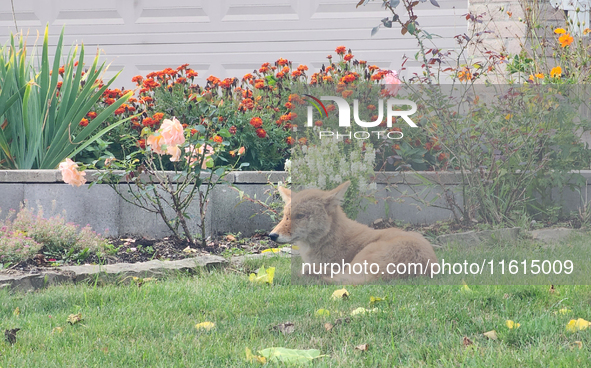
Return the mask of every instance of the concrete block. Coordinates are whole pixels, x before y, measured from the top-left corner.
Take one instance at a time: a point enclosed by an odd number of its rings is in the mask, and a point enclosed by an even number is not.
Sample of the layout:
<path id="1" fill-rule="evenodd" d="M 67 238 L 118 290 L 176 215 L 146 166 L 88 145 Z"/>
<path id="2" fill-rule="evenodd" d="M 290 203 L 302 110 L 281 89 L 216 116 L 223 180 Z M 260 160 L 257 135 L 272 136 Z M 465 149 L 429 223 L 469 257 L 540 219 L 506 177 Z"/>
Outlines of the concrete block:
<path id="1" fill-rule="evenodd" d="M 119 235 L 119 198 L 115 192 L 106 185 L 96 185 L 89 189 L 87 184 L 80 187 L 74 187 L 67 184 L 27 184 L 24 188 L 24 199 L 28 201 L 28 207 L 35 208 L 40 204 L 44 210 L 45 216 L 65 211 L 67 221 L 84 226 L 88 224 L 97 232 L 101 234 L 112 235 Z"/>
<path id="2" fill-rule="evenodd" d="M 4 219 L 9 214 L 9 210 L 13 209 L 17 210 L 22 202 L 24 198 L 24 192 L 25 184 L 9 183 L 0 183 L 0 220 Z"/>

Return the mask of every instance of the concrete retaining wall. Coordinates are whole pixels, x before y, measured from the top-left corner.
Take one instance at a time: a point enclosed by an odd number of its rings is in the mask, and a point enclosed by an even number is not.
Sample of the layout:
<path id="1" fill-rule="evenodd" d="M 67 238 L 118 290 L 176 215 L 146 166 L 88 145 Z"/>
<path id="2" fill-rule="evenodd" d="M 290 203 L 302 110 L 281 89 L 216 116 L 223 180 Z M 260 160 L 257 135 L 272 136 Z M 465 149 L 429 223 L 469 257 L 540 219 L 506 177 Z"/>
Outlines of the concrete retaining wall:
<path id="1" fill-rule="evenodd" d="M 9 209 L 16 209 L 25 199 L 30 207 L 41 205 L 46 215 L 65 211 L 67 220 L 82 225 L 90 224 L 96 231 L 113 236 L 136 235 L 151 237 L 160 237 L 169 235 L 168 229 L 157 215 L 138 208 L 124 201 L 106 184 L 93 185 L 89 190 L 87 185 L 79 187 L 73 187 L 62 182 L 60 173 L 56 170 L 0 170 L 0 219 L 5 218 Z M 207 233 L 241 232 L 245 235 L 251 235 L 257 230 L 270 230 L 274 222 L 266 215 L 257 214 L 262 209 L 259 205 L 248 202 L 240 203 L 236 188 L 253 197 L 265 201 L 272 190 L 267 181 L 276 182 L 285 179 L 286 174 L 282 172 L 236 172 L 226 176 L 226 183 L 217 186 L 211 196 L 206 219 Z M 400 193 L 422 192 L 430 198 L 435 198 L 439 189 L 428 190 L 414 173 L 379 173 L 376 178 L 378 185 L 377 204 L 368 205 L 367 209 L 358 215 L 358 221 L 370 224 L 376 219 L 389 217 L 393 219 L 413 223 L 432 223 L 436 221 L 450 219 L 452 215 L 447 210 L 424 206 Z M 581 203 L 579 192 L 554 188 L 555 201 L 562 205 L 564 212 L 576 211 Z M 456 189 L 461 177 L 453 173 L 439 173 L 428 172 L 420 174 L 431 181 L 442 181 L 452 189 Z M 192 223 L 192 231 L 197 232 L 198 214 L 198 204 L 195 200 L 187 212 L 195 219 Z M 591 171 L 582 172 L 588 183 L 586 190 L 587 200 L 591 200 Z M 438 199 L 435 203 L 443 206 L 442 200 Z"/>

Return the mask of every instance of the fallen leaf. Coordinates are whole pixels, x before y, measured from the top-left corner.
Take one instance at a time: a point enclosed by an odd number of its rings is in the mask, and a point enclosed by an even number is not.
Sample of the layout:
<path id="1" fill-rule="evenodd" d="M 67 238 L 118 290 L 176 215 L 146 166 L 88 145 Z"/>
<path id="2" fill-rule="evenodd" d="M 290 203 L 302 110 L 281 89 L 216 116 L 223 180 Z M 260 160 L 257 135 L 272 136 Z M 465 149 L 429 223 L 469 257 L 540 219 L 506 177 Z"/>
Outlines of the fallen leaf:
<path id="1" fill-rule="evenodd" d="M 520 324 L 515 322 L 511 320 L 506 320 L 506 326 L 510 329 L 516 329 L 520 327 Z"/>
<path id="2" fill-rule="evenodd" d="M 575 332 L 578 330 L 584 330 L 590 327 L 590 322 L 585 320 L 581 318 L 580 318 L 576 320 L 572 319 L 570 320 L 566 327 L 566 330 L 570 332 Z"/>
<path id="3" fill-rule="evenodd" d="M 377 308 L 369 309 L 367 309 L 363 307 L 359 307 L 351 312 L 351 316 L 354 316 L 359 314 L 363 314 L 363 315 L 367 313 L 367 314 L 377 312 L 378 310 Z"/>
<path id="4" fill-rule="evenodd" d="M 82 321 L 83 319 L 81 313 L 77 313 L 79 314 L 70 314 L 67 319 L 67 322 L 73 325 Z"/>
<path id="5" fill-rule="evenodd" d="M 330 331 L 332 330 L 334 326 L 330 323 L 326 323 L 325 322 L 324 327 L 326 330 L 326 331 Z"/>
<path id="6" fill-rule="evenodd" d="M 472 293 L 472 291 L 465 282 L 466 281 L 462 281 L 463 285 L 461 289 L 460 290 L 461 292 L 466 293 Z"/>
<path id="7" fill-rule="evenodd" d="M 330 314 L 329 310 L 323 309 L 318 309 L 315 313 L 316 316 L 326 317 L 330 316 Z"/>
<path id="8" fill-rule="evenodd" d="M 354 347 L 355 350 L 366 351 L 368 350 L 369 346 L 368 344 L 362 344 Z"/>
<path id="9" fill-rule="evenodd" d="M 281 252 L 281 249 L 279 248 L 268 248 L 270 249 L 266 249 L 261 252 L 262 254 L 267 253 L 277 253 Z"/>
<path id="10" fill-rule="evenodd" d="M 555 294 L 556 290 L 554 286 L 555 285 L 551 285 L 551 287 L 549 289 L 549 293 L 553 294 L 554 292 Z"/>
<path id="11" fill-rule="evenodd" d="M 465 336 L 463 339 L 463 346 L 466 347 L 472 345 L 473 345 L 473 343 L 469 338 Z"/>
<path id="12" fill-rule="evenodd" d="M 370 306 L 372 306 L 378 303 L 386 300 L 386 297 L 378 297 L 370 296 Z"/>
<path id="13" fill-rule="evenodd" d="M 493 330 L 483 333 L 484 336 L 492 340 L 497 340 L 498 338 L 495 330 Z"/>
<path id="14" fill-rule="evenodd" d="M 246 359 L 250 362 L 257 362 L 263 364 L 265 364 L 267 360 L 266 359 L 266 358 L 262 356 L 254 355 L 250 349 L 248 348 L 246 348 Z"/>
<path id="15" fill-rule="evenodd" d="M 342 319 L 340 318 L 335 321 L 335 326 L 340 324 L 343 323 L 349 323 L 351 322 L 351 318 L 347 317 Z"/>
<path id="16" fill-rule="evenodd" d="M 9 329 L 5 330 L 5 339 L 11 344 L 17 343 L 16 342 L 16 334 L 20 329 L 21 328 L 17 328 L 13 329 Z"/>
<path id="17" fill-rule="evenodd" d="M 270 362 L 280 362 L 297 364 L 301 364 L 308 363 L 315 359 L 322 357 L 329 356 L 327 355 L 322 355 L 319 350 L 315 349 L 305 350 L 290 349 L 281 347 L 273 347 L 268 349 L 260 350 L 258 353 L 264 357 Z"/>
<path id="18" fill-rule="evenodd" d="M 578 349 L 582 349 L 583 345 L 581 341 L 575 341 L 571 344 L 571 348 L 577 347 Z"/>
<path id="19" fill-rule="evenodd" d="M 206 322 L 199 323 L 195 325 L 195 328 L 199 330 L 203 329 L 208 331 L 215 327 L 215 323 L 206 321 Z"/>
<path id="20" fill-rule="evenodd" d="M 351 295 L 350 294 L 345 288 L 342 288 L 334 291 L 331 297 L 332 300 L 338 300 L 349 299 L 347 298 Z"/>
<path id="21" fill-rule="evenodd" d="M 269 330 L 281 332 L 285 335 L 292 333 L 295 331 L 295 327 L 294 323 L 290 322 L 287 322 L 271 327 L 271 329 Z"/>
<path id="22" fill-rule="evenodd" d="M 563 308 L 559 310 L 554 312 L 554 314 L 560 314 L 564 315 L 572 312 L 572 310 L 565 308 Z"/>
<path id="23" fill-rule="evenodd" d="M 254 283 L 266 283 L 272 286 L 275 271 L 275 267 L 270 267 L 267 269 L 263 266 L 257 270 L 257 274 L 251 273 L 249 276 L 249 281 L 250 281 Z"/>
<path id="24" fill-rule="evenodd" d="M 187 246 L 187 247 L 183 249 L 183 252 L 188 254 L 192 254 L 197 253 L 197 250 L 192 248 L 189 246 Z"/>
<path id="25" fill-rule="evenodd" d="M 225 236 L 226 240 L 227 241 L 233 242 L 237 240 L 235 236 L 231 234 L 229 234 Z"/>
<path id="26" fill-rule="evenodd" d="M 20 311 L 19 307 L 16 307 L 14 311 L 13 310 L 13 314 L 14 316 L 18 316 L 20 315 Z"/>

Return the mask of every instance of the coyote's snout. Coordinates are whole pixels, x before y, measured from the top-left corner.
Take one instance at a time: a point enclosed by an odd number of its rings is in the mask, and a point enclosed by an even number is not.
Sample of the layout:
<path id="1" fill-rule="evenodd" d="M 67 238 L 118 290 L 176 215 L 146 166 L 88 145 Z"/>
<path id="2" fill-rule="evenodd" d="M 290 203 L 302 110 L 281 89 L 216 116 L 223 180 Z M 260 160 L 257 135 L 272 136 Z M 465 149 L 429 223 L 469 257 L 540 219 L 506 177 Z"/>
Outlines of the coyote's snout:
<path id="1" fill-rule="evenodd" d="M 347 218 L 340 205 L 351 182 L 347 181 L 332 191 L 310 189 L 292 193 L 288 188 L 278 187 L 285 204 L 283 220 L 268 234 L 272 240 L 281 243 L 291 243 L 298 246 L 302 260 L 306 264 L 315 265 L 314 270 L 325 269 L 332 264 L 378 264 L 379 272 L 363 272 L 359 273 L 343 271 L 337 275 L 331 275 L 330 267 L 328 272 L 305 272 L 322 274 L 322 278 L 327 281 L 348 284 L 359 284 L 384 279 L 406 277 L 413 274 L 410 269 L 423 268 L 425 275 L 430 264 L 437 262 L 433 247 L 423 236 L 415 232 L 408 232 L 394 228 L 376 230 Z M 403 264 L 407 272 L 395 273 L 397 264 Z"/>

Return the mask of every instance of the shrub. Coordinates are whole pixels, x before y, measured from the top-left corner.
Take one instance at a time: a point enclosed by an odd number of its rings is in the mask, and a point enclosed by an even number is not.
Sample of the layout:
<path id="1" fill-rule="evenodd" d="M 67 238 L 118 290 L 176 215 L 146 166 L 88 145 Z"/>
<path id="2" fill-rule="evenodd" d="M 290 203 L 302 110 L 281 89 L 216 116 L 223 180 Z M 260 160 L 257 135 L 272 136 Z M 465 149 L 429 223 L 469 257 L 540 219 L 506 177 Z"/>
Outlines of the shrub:
<path id="1" fill-rule="evenodd" d="M 0 260 L 7 260 L 12 263 L 26 260 L 38 253 L 42 253 L 51 258 L 65 261 L 69 260 L 82 261 L 92 254 L 100 255 L 104 253 L 107 241 L 91 229 L 89 225 L 82 228 L 72 223 L 67 223 L 63 215 L 56 214 L 48 218 L 44 218 L 43 209 L 39 206 L 36 214 L 32 209 L 27 207 L 26 203 L 20 207 L 19 211 L 11 210 L 6 220 L 0 222 Z"/>

